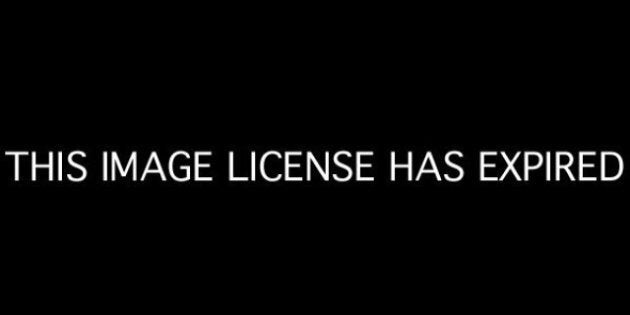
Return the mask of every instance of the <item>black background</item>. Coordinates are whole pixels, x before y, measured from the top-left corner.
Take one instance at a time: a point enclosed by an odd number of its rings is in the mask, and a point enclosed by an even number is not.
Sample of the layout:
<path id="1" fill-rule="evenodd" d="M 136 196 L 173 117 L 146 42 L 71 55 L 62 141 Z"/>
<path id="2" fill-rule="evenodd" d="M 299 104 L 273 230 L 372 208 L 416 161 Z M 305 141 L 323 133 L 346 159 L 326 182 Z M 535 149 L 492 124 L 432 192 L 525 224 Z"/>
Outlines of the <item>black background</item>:
<path id="1" fill-rule="evenodd" d="M 1 150 L 85 150 L 92 156 L 103 150 L 138 151 L 212 150 L 220 157 L 228 150 L 270 149 L 283 150 L 374 150 L 383 158 L 388 150 L 445 151 L 458 148 L 466 153 L 466 181 L 456 184 L 390 184 L 386 183 L 237 185 L 218 179 L 213 184 L 102 184 L 93 176 L 84 184 L 11 184 L 6 160 L 2 170 L 2 216 L 6 269 L 12 296 L 66 296 L 52 303 L 99 300 L 99 306 L 122 300 L 138 301 L 147 296 L 146 305 L 162 305 L 179 297 L 205 303 L 217 299 L 237 307 L 298 303 L 307 308 L 343 301 L 353 307 L 382 305 L 388 308 L 427 300 L 449 307 L 508 304 L 516 308 L 553 301 L 565 306 L 616 300 L 620 293 L 615 287 L 626 279 L 624 247 L 626 243 L 625 180 L 614 183 L 529 183 L 480 184 L 476 180 L 475 152 L 482 150 L 614 150 L 626 155 L 627 58 L 623 22 L 609 12 L 581 14 L 560 10 L 490 12 L 485 15 L 451 9 L 439 12 L 415 9 L 387 11 L 303 11 L 272 15 L 244 7 L 229 15 L 212 10 L 157 13 L 145 8 L 137 11 L 62 15 L 41 12 L 7 22 L 3 39 L 3 100 L 0 130 Z"/>

